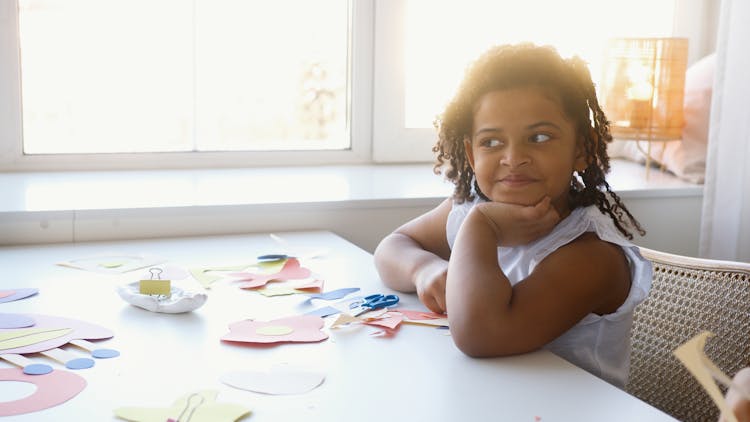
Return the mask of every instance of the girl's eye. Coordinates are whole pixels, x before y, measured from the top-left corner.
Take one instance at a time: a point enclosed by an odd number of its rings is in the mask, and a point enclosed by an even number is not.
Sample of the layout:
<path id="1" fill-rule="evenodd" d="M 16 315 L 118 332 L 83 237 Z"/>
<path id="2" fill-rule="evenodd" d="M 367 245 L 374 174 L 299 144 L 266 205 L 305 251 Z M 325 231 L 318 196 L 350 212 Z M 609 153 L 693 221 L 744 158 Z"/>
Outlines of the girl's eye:
<path id="1" fill-rule="evenodd" d="M 545 142 L 551 139 L 552 138 L 548 135 L 539 133 L 540 134 L 535 134 L 531 136 L 530 140 L 533 142 L 538 143 Z"/>
<path id="2" fill-rule="evenodd" d="M 496 147 L 500 145 L 501 145 L 501 141 L 499 139 L 491 138 L 493 139 L 488 139 L 481 141 L 481 146 L 489 148 Z"/>

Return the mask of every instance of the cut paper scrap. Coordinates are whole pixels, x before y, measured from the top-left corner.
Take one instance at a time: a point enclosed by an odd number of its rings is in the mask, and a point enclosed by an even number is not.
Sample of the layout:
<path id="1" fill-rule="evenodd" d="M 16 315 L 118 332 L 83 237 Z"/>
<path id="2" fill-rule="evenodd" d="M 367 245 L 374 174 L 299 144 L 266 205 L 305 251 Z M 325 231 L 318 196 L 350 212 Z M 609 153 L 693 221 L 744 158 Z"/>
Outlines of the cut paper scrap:
<path id="1" fill-rule="evenodd" d="M 251 289 L 261 287 L 271 281 L 279 281 L 299 279 L 303 279 L 308 277 L 312 274 L 309 269 L 300 266 L 299 261 L 295 258 L 290 258 L 285 262 L 283 267 L 279 272 L 268 274 L 263 274 L 243 272 L 228 274 L 241 282 L 238 287 L 245 289 Z"/>
<path id="2" fill-rule="evenodd" d="M 341 313 L 341 310 L 331 306 L 324 306 L 326 307 L 319 308 L 305 313 L 304 315 L 309 315 L 318 316 L 323 318 Z"/>
<path id="3" fill-rule="evenodd" d="M 213 390 L 205 390 L 183 396 L 177 400 L 169 407 L 162 408 L 144 407 L 121 407 L 114 410 L 115 416 L 129 421 L 144 422 L 185 421 L 196 422 L 230 422 L 238 420 L 250 414 L 250 410 L 241 405 L 230 403 L 222 403 L 215 401 L 219 391 Z"/>
<path id="4" fill-rule="evenodd" d="M 285 395 L 302 394 L 310 391 L 321 385 L 325 379 L 325 374 L 296 368 L 285 365 L 276 365 L 265 371 L 232 371 L 221 375 L 220 381 L 232 387 L 253 392 L 272 395 Z"/>
<path id="5" fill-rule="evenodd" d="M 93 367 L 95 364 L 94 360 L 86 357 L 79 357 L 69 352 L 58 348 L 54 348 L 40 352 L 42 354 L 65 365 L 67 369 L 77 370 L 82 369 L 87 369 Z"/>
<path id="6" fill-rule="evenodd" d="M 0 303 L 9 302 L 18 300 L 26 298 L 34 295 L 38 293 L 38 289 L 34 288 L 20 288 L 18 289 L 4 290 L 0 290 Z"/>
<path id="7" fill-rule="evenodd" d="M 245 265 L 223 266 L 215 266 L 200 268 L 195 268 L 188 270 L 191 276 L 205 288 L 208 290 L 213 283 L 225 277 L 227 272 L 234 271 L 242 271 L 249 267 L 254 266 L 254 264 L 243 264 Z"/>
<path id="8" fill-rule="evenodd" d="M 75 339 L 68 342 L 71 344 L 88 351 L 91 353 L 92 357 L 99 359 L 104 359 L 116 357 L 120 355 L 119 351 L 113 349 L 105 348 L 100 348 L 95 344 L 83 339 Z"/>
<path id="9" fill-rule="evenodd" d="M 310 295 L 307 301 L 311 301 L 314 299 L 326 300 L 327 301 L 340 299 L 352 293 L 356 292 L 360 290 L 360 288 L 353 287 L 355 288 L 343 288 L 327 292 L 319 293 Z"/>
<path id="10" fill-rule="evenodd" d="M 30 327 L 36 324 L 32 318 L 22 314 L 0 313 L 0 329 L 9 328 L 21 328 Z"/>
<path id="11" fill-rule="evenodd" d="M 310 291 L 322 289 L 324 283 L 323 280 L 315 279 L 315 280 L 294 285 L 271 286 L 267 286 L 254 290 L 266 296 L 276 296 L 298 294 L 309 294 Z"/>
<path id="12" fill-rule="evenodd" d="M 10 363 L 22 368 L 24 374 L 31 375 L 43 375 L 52 372 L 53 368 L 49 365 L 36 363 L 19 354 L 2 354 L 0 357 Z"/>
<path id="13" fill-rule="evenodd" d="M 230 332 L 220 339 L 224 341 L 263 344 L 293 342 L 318 342 L 327 339 L 328 335 L 322 331 L 325 322 L 320 316 L 300 315 L 268 321 L 243 320 L 229 325 Z"/>
<path id="14" fill-rule="evenodd" d="M 419 325 L 424 325 L 440 327 L 448 327 L 449 325 L 448 320 L 446 315 L 436 313 L 411 310 L 398 309 L 396 312 L 400 313 L 404 315 L 404 323 Z"/>
<path id="15" fill-rule="evenodd" d="M 0 402 L 0 416 L 9 416 L 30 413 L 56 406 L 65 402 L 79 394 L 86 386 L 85 379 L 71 372 L 58 370 L 40 376 L 25 374 L 20 368 L 1 368 L 0 373 L 0 382 L 7 381 L 32 383 L 36 388 L 32 394 L 19 400 Z"/>
<path id="16" fill-rule="evenodd" d="M 11 353 L 21 354 L 41 352 L 59 347 L 74 339 L 104 339 L 113 337 L 113 332 L 103 327 L 76 319 L 36 314 L 25 314 L 37 321 L 32 330 L 41 330 L 36 332 L 22 333 L 30 328 L 12 329 L 0 329 L 0 354 Z"/>
<path id="17" fill-rule="evenodd" d="M 402 314 L 385 310 L 375 310 L 356 317 L 342 312 L 331 325 L 331 329 L 339 328 L 343 326 L 355 324 L 361 324 L 380 327 L 392 333 L 399 327 L 404 318 Z"/>
<path id="18" fill-rule="evenodd" d="M 733 385 L 732 379 L 722 371 L 705 355 L 704 350 L 707 339 L 715 334 L 705 331 L 700 333 L 676 349 L 673 353 L 696 379 L 708 394 L 719 409 L 722 415 L 727 422 L 737 422 L 736 417 L 726 402 L 722 392 L 714 381 L 714 379 L 728 387 Z M 734 386 L 736 390 L 747 395 L 742 388 Z M 750 401 L 750 396 L 746 398 Z"/>
<path id="19" fill-rule="evenodd" d="M 103 254 L 75 259 L 58 263 L 61 266 L 89 271 L 100 273 L 113 274 L 120 274 L 140 269 L 149 267 L 163 263 L 166 260 L 158 256 L 143 254 L 132 255 L 126 254 Z"/>

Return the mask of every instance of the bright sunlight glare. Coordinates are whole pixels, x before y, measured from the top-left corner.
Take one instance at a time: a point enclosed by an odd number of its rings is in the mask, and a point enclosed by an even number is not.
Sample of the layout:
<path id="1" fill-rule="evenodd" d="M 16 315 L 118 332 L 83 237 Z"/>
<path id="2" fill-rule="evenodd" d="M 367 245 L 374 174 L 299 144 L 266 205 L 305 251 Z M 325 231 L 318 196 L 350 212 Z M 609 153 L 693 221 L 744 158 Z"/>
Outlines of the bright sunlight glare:
<path id="1" fill-rule="evenodd" d="M 454 1 L 408 0 L 405 22 L 406 43 L 405 48 L 405 126 L 411 128 L 430 128 L 437 115 L 442 111 L 460 82 L 465 68 L 471 61 L 492 45 L 526 41 L 554 46 L 565 57 L 576 55 L 587 61 L 595 83 L 601 78 L 603 54 L 607 39 L 615 37 L 663 37 L 672 35 L 674 7 L 674 1 L 634 0 L 541 0 L 520 2 L 515 0 L 472 0 Z"/>

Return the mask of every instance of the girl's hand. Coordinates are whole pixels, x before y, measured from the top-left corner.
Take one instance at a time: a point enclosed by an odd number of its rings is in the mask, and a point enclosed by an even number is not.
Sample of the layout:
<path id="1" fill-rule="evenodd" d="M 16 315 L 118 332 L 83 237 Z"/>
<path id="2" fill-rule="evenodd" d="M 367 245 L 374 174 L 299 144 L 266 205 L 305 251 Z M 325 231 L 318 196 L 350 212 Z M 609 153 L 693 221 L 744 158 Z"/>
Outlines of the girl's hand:
<path id="1" fill-rule="evenodd" d="M 418 296 L 421 302 L 430 310 L 436 313 L 445 313 L 446 309 L 445 301 L 446 293 L 446 285 L 448 262 L 441 260 L 437 260 L 421 268 L 416 276 L 415 285 Z"/>
<path id="2" fill-rule="evenodd" d="M 535 205 L 530 206 L 493 202 L 488 202 L 477 205 L 476 209 L 486 217 L 493 229 L 499 246 L 515 246 L 529 243 L 550 233 L 555 226 L 560 220 L 560 216 L 552 205 L 549 197 L 545 197 Z"/>

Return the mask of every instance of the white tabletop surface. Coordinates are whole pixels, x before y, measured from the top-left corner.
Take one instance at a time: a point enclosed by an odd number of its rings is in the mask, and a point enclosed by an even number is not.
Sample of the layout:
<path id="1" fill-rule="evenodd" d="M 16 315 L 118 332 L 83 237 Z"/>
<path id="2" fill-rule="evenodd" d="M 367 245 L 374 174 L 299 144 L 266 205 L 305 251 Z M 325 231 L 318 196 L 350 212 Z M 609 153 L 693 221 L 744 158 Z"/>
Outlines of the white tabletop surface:
<path id="1" fill-rule="evenodd" d="M 70 401 L 47 410 L 1 419 L 17 421 L 117 420 L 112 410 L 121 406 L 169 407 L 179 396 L 205 389 L 219 390 L 218 401 L 241 404 L 252 411 L 249 421 L 536 421 L 667 421 L 673 418 L 559 358 L 543 351 L 512 357 L 474 360 L 461 353 L 443 330 L 404 324 L 392 338 L 373 337 L 376 327 L 364 326 L 328 331 L 329 339 L 319 343 L 285 344 L 269 347 L 242 346 L 220 342 L 230 323 L 246 319 L 267 320 L 309 311 L 300 295 L 269 297 L 241 289 L 229 281 L 219 281 L 209 290 L 207 304 L 192 313 L 172 315 L 148 312 L 125 303 L 115 291 L 117 285 L 138 280 L 143 270 L 115 276 L 62 267 L 55 263 L 102 253 L 153 254 L 166 258 L 168 264 L 189 268 L 252 263 L 258 255 L 282 251 L 279 245 L 266 234 L 251 235 L 67 244 L 0 248 L 0 266 L 3 270 L 2 289 L 36 287 L 39 295 L 14 302 L 0 303 L 0 313 L 26 312 L 74 318 L 101 325 L 114 331 L 115 337 L 97 344 L 122 352 L 117 358 L 96 361 L 94 368 L 75 371 L 87 380 L 87 387 Z M 330 232 L 277 233 L 294 248 L 328 250 L 321 257 L 301 261 L 325 281 L 325 291 L 343 287 L 360 287 L 362 294 L 385 292 L 374 268 L 371 255 Z M 296 395 L 266 395 L 233 388 L 220 382 L 219 377 L 226 372 L 264 368 L 276 364 L 288 364 L 325 373 L 323 385 L 307 393 Z M 20 398 L 11 381 L 0 383 L 0 401 Z M 415 295 L 400 294 L 402 308 L 424 310 Z M 29 358 L 63 368 L 47 358 L 34 355 Z M 80 354 L 81 350 L 68 345 L 62 348 Z"/>

